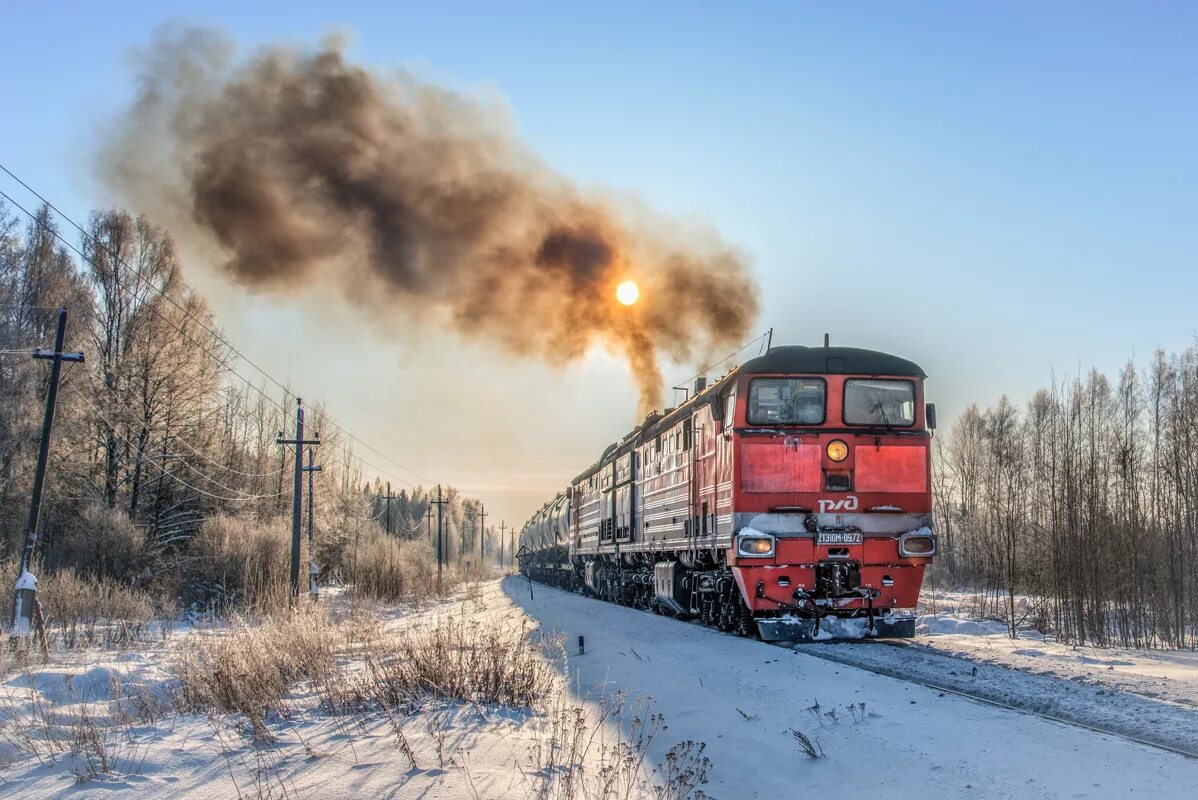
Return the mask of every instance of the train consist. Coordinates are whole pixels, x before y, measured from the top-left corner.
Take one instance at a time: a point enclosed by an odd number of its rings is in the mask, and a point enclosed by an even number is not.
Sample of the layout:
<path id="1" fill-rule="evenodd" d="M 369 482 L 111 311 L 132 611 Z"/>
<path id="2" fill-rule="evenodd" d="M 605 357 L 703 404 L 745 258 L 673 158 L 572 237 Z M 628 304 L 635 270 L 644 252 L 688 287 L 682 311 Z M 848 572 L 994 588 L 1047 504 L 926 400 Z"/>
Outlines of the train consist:
<path id="1" fill-rule="evenodd" d="M 835 629 L 859 629 L 864 636 L 912 636 L 920 583 L 937 547 L 931 528 L 930 444 L 935 422 L 935 406 L 924 404 L 924 371 L 911 361 L 878 351 L 826 346 L 779 346 L 733 370 L 708 387 L 700 378 L 690 399 L 676 408 L 653 413 L 537 512 L 521 530 L 522 571 L 534 580 L 671 615 L 698 619 L 723 629 L 770 640 L 810 640 L 828 632 L 830 617 L 860 620 Z"/>

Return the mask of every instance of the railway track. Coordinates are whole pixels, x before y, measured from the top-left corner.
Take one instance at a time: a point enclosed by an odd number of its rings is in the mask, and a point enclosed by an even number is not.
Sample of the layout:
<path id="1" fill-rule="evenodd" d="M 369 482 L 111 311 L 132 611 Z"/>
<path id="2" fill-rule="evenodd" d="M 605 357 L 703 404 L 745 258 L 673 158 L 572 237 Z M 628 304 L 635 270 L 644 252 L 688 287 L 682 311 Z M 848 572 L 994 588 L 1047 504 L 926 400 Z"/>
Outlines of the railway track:
<path id="1" fill-rule="evenodd" d="M 1012 668 L 981 664 L 959 657 L 934 653 L 907 640 L 881 639 L 849 643 L 803 643 L 771 642 L 767 643 L 827 661 L 853 667 L 994 707 L 1035 716 L 1059 724 L 1067 725 L 1118 738 L 1198 761 L 1198 748 L 1188 749 L 1160 739 L 1149 738 L 1067 714 L 1049 712 L 1033 707 L 1031 702 L 1022 705 L 1006 701 L 996 693 L 978 689 L 972 689 L 911 674 L 911 670 L 892 665 L 869 663 L 864 659 L 852 657 L 849 653 L 858 648 L 886 647 L 909 653 L 914 658 L 917 653 L 968 664 L 990 670 L 1001 670 L 1047 681 L 1063 679 L 1026 673 Z M 736 638 L 737 634 L 723 632 L 699 622 L 690 621 L 716 633 Z M 536 581 L 538 586 L 557 591 L 566 590 Z M 1198 728 L 1198 713 L 1183 711 L 1178 713 L 1192 714 Z M 597 602 L 607 602 L 600 599 L 582 595 Z M 675 622 L 684 623 L 689 621 L 674 618 Z M 1156 702 L 1143 697 L 1145 703 Z"/>
<path id="2" fill-rule="evenodd" d="M 835 652 L 834 648 L 844 645 L 818 643 L 797 645 L 777 644 L 782 647 L 831 662 L 842 664 L 918 685 L 943 693 L 965 698 L 987 705 L 1036 716 L 1046 720 L 1116 737 L 1192 759 L 1198 760 L 1198 752 L 1176 746 L 1167 742 L 1145 738 L 1127 732 L 1058 714 L 1050 713 L 1029 706 L 1010 703 L 983 691 L 973 691 L 920 677 L 913 677 L 897 667 L 865 663 L 858 659 Z M 853 647 L 890 647 L 913 651 L 919 646 L 909 642 L 898 640 L 880 640 L 854 644 Z M 1007 668 L 990 667 L 994 669 L 1011 669 Z M 1198 724 L 1198 713 L 1194 716 Z"/>

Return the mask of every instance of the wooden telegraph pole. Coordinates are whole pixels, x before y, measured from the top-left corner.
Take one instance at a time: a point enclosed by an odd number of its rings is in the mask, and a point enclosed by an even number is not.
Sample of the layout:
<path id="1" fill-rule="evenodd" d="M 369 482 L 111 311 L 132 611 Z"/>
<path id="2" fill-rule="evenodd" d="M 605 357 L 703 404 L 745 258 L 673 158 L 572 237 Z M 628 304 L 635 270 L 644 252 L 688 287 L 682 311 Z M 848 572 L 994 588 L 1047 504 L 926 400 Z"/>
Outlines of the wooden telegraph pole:
<path id="1" fill-rule="evenodd" d="M 485 509 L 485 505 L 480 503 L 480 527 L 479 531 L 480 547 L 480 557 L 478 570 L 478 574 L 481 575 L 484 557 L 485 537 L 485 518 L 487 515 Z"/>
<path id="2" fill-rule="evenodd" d="M 303 467 L 302 448 L 309 445 L 316 446 L 320 444 L 319 433 L 314 434 L 317 438 L 310 440 L 304 440 L 304 411 L 301 398 L 297 397 L 296 426 L 296 435 L 294 440 L 282 439 L 284 433 L 280 430 L 276 443 L 282 445 L 293 445 L 295 449 L 295 458 L 293 502 L 292 542 L 290 568 L 290 588 L 292 597 L 298 597 L 300 590 L 300 569 L 301 529 L 303 485 Z"/>
<path id="3" fill-rule="evenodd" d="M 58 310 L 58 316 L 54 351 L 38 349 L 31 355 L 36 360 L 51 360 L 51 374 L 47 393 L 38 460 L 33 483 L 25 542 L 20 561 L 20 569 L 15 588 L 13 611 L 10 628 L 13 636 L 23 636 L 28 634 L 34 621 L 37 606 L 36 579 L 30 571 L 34 549 L 37 541 L 40 510 L 49 454 L 62 362 L 84 362 L 84 356 L 82 352 L 63 353 L 68 310 L 64 307 Z"/>
<path id="4" fill-rule="evenodd" d="M 394 496 L 391 491 L 391 485 L 389 481 L 386 482 L 386 493 L 385 500 L 386 504 L 385 509 L 385 529 L 387 534 L 390 535 L 392 531 L 391 526 L 391 503 L 394 498 Z"/>
<path id="5" fill-rule="evenodd" d="M 314 491 L 313 480 L 315 472 L 323 471 L 321 465 L 313 465 L 314 451 L 310 446 L 307 450 L 308 460 L 308 465 L 302 469 L 308 474 L 308 496 L 307 501 L 308 505 L 307 512 L 308 519 L 307 544 L 309 567 L 309 594 L 312 600 L 316 600 L 318 596 L 318 582 L 319 568 L 315 561 L 313 553 L 313 546 L 314 510 L 313 505 Z"/>
<path id="6" fill-rule="evenodd" d="M 438 567 L 437 580 L 438 594 L 443 593 L 442 575 L 444 560 L 444 541 L 443 508 L 447 501 L 442 498 L 442 494 L 441 485 L 437 486 L 437 499 L 435 502 L 437 506 L 437 523 L 438 527 L 437 546 Z"/>

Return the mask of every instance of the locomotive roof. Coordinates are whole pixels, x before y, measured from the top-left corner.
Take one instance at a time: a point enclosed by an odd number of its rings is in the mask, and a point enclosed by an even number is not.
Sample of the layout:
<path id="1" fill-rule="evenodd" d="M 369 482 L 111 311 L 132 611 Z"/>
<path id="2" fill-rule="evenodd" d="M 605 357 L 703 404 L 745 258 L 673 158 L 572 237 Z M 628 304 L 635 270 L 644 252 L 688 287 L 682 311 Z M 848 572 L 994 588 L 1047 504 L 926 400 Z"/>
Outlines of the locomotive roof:
<path id="1" fill-rule="evenodd" d="M 915 363 L 903 358 L 879 351 L 848 347 L 811 347 L 796 345 L 774 347 L 763 355 L 748 361 L 740 367 L 740 372 L 745 374 L 788 373 L 890 375 L 919 377 L 926 377 L 924 371 Z"/>
<path id="2" fill-rule="evenodd" d="M 638 443 L 676 424 L 679 420 L 690 416 L 696 407 L 704 403 L 716 402 L 727 381 L 741 374 L 777 374 L 782 373 L 880 375 L 924 378 L 927 374 L 914 362 L 888 353 L 860 348 L 791 345 L 772 347 L 767 353 L 752 359 L 726 374 L 675 409 L 652 413 L 639 425 L 619 441 L 608 446 L 598 460 L 573 479 L 572 484 L 584 480 Z"/>

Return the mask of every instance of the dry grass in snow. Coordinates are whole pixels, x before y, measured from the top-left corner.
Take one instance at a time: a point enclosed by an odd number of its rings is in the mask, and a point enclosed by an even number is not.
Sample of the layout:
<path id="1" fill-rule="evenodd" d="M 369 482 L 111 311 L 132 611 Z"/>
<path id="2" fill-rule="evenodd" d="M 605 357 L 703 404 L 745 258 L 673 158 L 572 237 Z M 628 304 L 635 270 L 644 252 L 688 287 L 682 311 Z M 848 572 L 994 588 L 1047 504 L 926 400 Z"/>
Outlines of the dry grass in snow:
<path id="1" fill-rule="evenodd" d="M 339 603 L 306 604 L 280 613 L 214 622 L 142 654 L 114 654 L 101 666 L 47 666 L 10 675 L 0 687 L 0 764 L 7 797 L 52 797 L 75 781 L 103 781 L 106 797 L 136 796 L 189 797 L 407 797 L 539 798 L 543 800 L 679 800 L 699 797 L 710 766 L 700 742 L 680 742 L 657 765 L 647 763 L 648 748 L 665 734 L 666 724 L 645 699 L 627 701 L 618 695 L 598 704 L 574 699 L 563 678 L 564 653 L 559 639 L 545 636 L 491 584 L 464 592 L 458 601 L 389 620 L 342 595 Z"/>
<path id="2" fill-rule="evenodd" d="M 112 579 L 80 576 L 69 570 L 46 571 L 39 571 L 39 595 L 46 632 L 46 642 L 36 642 L 32 639 L 13 640 L 0 650 L 0 676 L 14 669 L 22 669 L 45 658 L 45 654 L 90 649 L 123 649 L 164 642 L 171 635 L 173 628 L 171 621 L 175 611 L 173 607 L 163 607 L 162 602 Z M 7 587 L 0 594 L 0 617 L 6 625 L 12 614 L 12 591 Z M 0 561 L 0 575 L 13 576 L 18 572 L 15 560 Z"/>
<path id="3" fill-rule="evenodd" d="M 242 713 L 258 734 L 264 735 L 267 713 L 281 710 L 284 699 L 292 686 L 299 681 L 324 679 L 333 666 L 339 631 L 331 624 L 326 609 L 306 605 L 263 623 L 252 626 L 236 619 L 227 630 L 189 637 L 184 643 L 176 667 L 180 682 L 181 709 L 187 711 Z"/>

